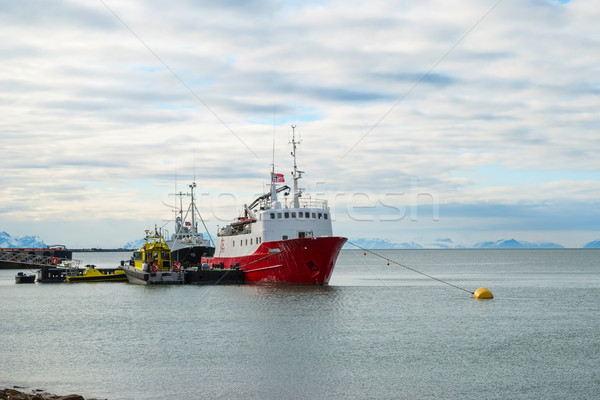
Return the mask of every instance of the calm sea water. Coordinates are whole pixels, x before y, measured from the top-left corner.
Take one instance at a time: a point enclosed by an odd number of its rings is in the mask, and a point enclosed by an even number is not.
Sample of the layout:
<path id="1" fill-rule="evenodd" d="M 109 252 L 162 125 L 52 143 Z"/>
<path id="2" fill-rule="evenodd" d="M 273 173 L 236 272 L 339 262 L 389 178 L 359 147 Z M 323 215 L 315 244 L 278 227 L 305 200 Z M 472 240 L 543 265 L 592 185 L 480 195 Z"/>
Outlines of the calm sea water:
<path id="1" fill-rule="evenodd" d="M 329 287 L 267 286 L 176 286 L 146 287 L 121 283 L 15 285 L 15 270 L 0 270 L 0 386 L 20 385 L 61 394 L 74 393 L 105 399 L 310 399 L 331 398 L 384 399 L 483 399 L 591 399 L 600 397 L 600 250 L 393 250 L 377 252 L 389 258 L 471 291 L 486 285 L 496 297 L 492 300 L 474 300 L 471 295 L 360 251 L 343 250 Z M 74 257 L 99 266 L 115 266 L 130 253 L 75 253 Z"/>

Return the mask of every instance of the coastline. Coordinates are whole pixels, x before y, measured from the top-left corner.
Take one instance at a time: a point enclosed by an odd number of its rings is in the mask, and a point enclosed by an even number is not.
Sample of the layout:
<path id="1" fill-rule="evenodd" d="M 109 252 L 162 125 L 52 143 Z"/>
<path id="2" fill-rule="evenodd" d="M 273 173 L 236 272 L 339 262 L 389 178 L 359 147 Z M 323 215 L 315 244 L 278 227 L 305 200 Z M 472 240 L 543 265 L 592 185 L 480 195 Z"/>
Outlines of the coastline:
<path id="1" fill-rule="evenodd" d="M 16 385 L 11 388 L 7 387 L 0 389 L 0 399 L 7 400 L 86 400 L 83 396 L 78 394 L 58 395 L 50 393 L 42 389 L 32 389 L 25 387 Z M 99 399 L 89 398 L 88 400 L 97 400 Z"/>

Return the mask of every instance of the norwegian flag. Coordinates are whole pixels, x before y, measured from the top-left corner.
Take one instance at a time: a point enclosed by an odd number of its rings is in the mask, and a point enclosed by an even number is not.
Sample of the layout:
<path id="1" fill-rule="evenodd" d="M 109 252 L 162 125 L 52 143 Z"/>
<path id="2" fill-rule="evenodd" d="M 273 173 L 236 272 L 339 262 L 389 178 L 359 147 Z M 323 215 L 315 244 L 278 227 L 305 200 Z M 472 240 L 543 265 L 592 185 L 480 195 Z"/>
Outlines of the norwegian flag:
<path id="1" fill-rule="evenodd" d="M 279 173 L 272 175 L 272 182 L 275 183 L 281 183 L 285 182 L 284 175 Z"/>

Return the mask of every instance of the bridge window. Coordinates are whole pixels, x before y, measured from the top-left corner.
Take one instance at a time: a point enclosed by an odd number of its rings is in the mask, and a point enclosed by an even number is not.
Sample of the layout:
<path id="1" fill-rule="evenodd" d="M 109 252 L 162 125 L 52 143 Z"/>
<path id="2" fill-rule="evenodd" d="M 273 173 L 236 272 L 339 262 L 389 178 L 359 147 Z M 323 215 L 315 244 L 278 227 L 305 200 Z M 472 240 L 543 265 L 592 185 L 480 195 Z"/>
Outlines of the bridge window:
<path id="1" fill-rule="evenodd" d="M 305 212 L 305 216 L 306 218 L 310 218 L 310 213 L 309 212 Z"/>
<path id="2" fill-rule="evenodd" d="M 292 218 L 296 218 L 296 212 L 292 212 L 291 215 Z"/>
<path id="3" fill-rule="evenodd" d="M 289 218 L 289 212 L 285 212 L 284 215 L 285 218 Z"/>
<path id="4" fill-rule="evenodd" d="M 248 239 L 245 239 L 245 245 L 248 245 Z"/>
<path id="5" fill-rule="evenodd" d="M 316 213 L 313 212 L 312 214 L 312 218 L 315 219 L 316 219 Z"/>
<path id="6" fill-rule="evenodd" d="M 283 235 L 282 238 L 283 240 L 287 240 L 288 238 L 288 236 L 287 235 Z"/>
<path id="7" fill-rule="evenodd" d="M 280 219 L 282 218 L 282 213 L 280 212 L 277 213 L 277 218 Z"/>
<path id="8" fill-rule="evenodd" d="M 251 237 L 250 239 L 250 245 L 254 244 L 253 243 L 253 239 Z"/>
<path id="9" fill-rule="evenodd" d="M 275 214 L 276 213 L 272 212 L 268 214 L 270 214 L 270 219 L 275 219 Z"/>
<path id="10" fill-rule="evenodd" d="M 324 215 L 324 219 L 327 220 L 328 219 L 328 215 L 326 212 Z"/>
<path id="11" fill-rule="evenodd" d="M 322 213 L 318 213 L 318 219 L 322 219 Z"/>

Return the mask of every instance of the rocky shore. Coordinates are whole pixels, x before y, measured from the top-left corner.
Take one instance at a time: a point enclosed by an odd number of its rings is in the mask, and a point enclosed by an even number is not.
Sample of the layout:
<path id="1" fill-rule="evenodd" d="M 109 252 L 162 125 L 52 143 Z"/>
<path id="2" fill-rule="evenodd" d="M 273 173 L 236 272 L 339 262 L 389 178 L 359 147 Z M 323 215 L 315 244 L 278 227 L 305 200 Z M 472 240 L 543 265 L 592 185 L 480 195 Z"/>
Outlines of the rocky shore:
<path id="1" fill-rule="evenodd" d="M 83 396 L 76 394 L 71 394 L 62 396 L 49 393 L 42 389 L 30 389 L 18 386 L 13 386 L 13 388 L 5 388 L 0 390 L 0 400 L 86 400 Z M 98 400 L 96 399 L 87 399 L 90 400 Z"/>

